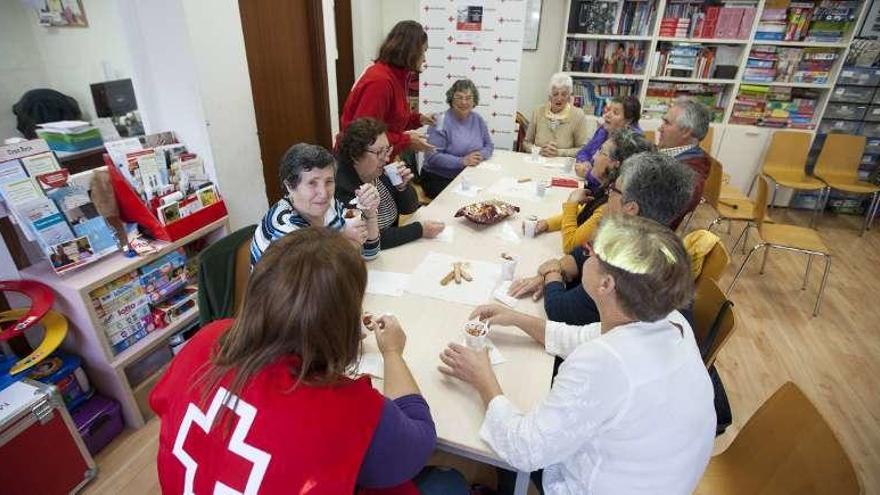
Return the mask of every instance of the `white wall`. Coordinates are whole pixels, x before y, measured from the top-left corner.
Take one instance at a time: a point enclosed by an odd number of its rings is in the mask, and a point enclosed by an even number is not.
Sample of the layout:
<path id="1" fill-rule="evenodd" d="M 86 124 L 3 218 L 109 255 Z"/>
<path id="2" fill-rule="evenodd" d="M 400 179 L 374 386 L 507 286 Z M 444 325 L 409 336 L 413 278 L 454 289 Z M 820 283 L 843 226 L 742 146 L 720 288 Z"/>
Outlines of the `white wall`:
<path id="1" fill-rule="evenodd" d="M 16 128 L 16 119 L 12 111 L 12 105 L 17 102 L 26 90 L 44 86 L 48 79 L 44 64 L 29 24 L 35 21 L 33 16 L 17 1 L 2 0 L 0 4 L 0 142 L 7 137 L 20 136 Z"/>
<path id="2" fill-rule="evenodd" d="M 356 80 L 364 70 L 378 54 L 378 50 L 384 38 L 382 18 L 382 8 L 376 8 L 377 2 L 373 1 L 353 0 L 352 4 L 352 27 L 354 74 Z"/>
<path id="3" fill-rule="evenodd" d="M 257 222 L 268 207 L 253 102 L 238 5 L 235 0 L 152 0 L 148 1 L 118 0 L 123 14 L 126 34 L 135 64 L 134 79 L 147 127 L 149 131 L 174 130 L 187 145 L 205 158 L 227 204 L 233 229 Z M 206 22 L 205 12 L 210 12 L 210 22 Z"/>

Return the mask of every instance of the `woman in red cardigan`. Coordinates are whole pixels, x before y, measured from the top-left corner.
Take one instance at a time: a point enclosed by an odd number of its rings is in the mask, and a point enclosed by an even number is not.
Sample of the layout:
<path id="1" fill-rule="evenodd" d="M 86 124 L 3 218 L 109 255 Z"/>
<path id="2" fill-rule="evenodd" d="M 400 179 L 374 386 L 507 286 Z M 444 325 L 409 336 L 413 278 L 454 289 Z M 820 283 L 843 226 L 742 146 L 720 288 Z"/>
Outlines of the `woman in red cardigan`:
<path id="1" fill-rule="evenodd" d="M 340 124 L 343 133 L 351 122 L 362 117 L 372 117 L 385 123 L 387 127 L 387 135 L 393 150 L 393 156 L 408 149 L 418 152 L 432 150 L 433 146 L 428 144 L 426 136 L 416 131 L 420 126 L 434 124 L 434 117 L 410 111 L 407 95 L 407 83 L 414 73 L 421 72 L 425 61 L 425 52 L 427 48 L 427 34 L 419 23 L 412 21 L 401 21 L 394 26 L 381 46 L 378 58 L 362 74 L 350 92 L 344 106 Z"/>

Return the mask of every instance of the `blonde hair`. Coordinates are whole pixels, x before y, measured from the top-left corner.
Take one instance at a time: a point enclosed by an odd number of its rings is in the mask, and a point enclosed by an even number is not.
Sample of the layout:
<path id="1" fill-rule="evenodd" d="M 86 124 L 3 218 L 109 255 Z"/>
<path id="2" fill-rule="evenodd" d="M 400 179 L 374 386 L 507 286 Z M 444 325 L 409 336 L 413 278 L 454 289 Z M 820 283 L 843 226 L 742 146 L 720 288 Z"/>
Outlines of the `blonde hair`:
<path id="1" fill-rule="evenodd" d="M 555 88 L 567 89 L 570 94 L 573 93 L 573 78 L 563 72 L 559 72 L 552 75 L 548 87 L 548 95 L 552 95 L 554 87 Z"/>
<path id="2" fill-rule="evenodd" d="M 693 280 L 691 276 L 690 260 L 681 241 L 672 230 L 652 220 L 630 215 L 615 214 L 604 218 L 593 242 L 593 250 L 604 271 L 615 279 L 615 290 L 620 304 L 626 312 L 642 321 L 656 321 L 676 309 L 686 306 L 693 297 Z"/>

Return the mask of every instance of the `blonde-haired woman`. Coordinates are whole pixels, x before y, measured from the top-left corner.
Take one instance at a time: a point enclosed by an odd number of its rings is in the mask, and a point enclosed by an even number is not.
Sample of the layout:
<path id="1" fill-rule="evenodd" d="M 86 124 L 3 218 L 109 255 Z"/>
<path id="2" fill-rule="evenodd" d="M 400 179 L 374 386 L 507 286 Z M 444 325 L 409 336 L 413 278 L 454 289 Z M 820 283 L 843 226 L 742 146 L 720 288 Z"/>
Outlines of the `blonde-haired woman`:
<path id="1" fill-rule="evenodd" d="M 547 398 L 532 411 L 523 413 L 503 394 L 486 354 L 453 344 L 441 355 L 443 373 L 471 383 L 478 391 L 487 409 L 480 435 L 503 460 L 522 472 L 543 469 L 542 483 L 545 494 L 691 494 L 704 471 L 712 451 L 716 424 L 712 386 L 689 324 L 675 308 L 686 306 L 694 293 L 689 258 L 674 231 L 651 220 L 634 216 L 611 215 L 605 218 L 598 231 L 583 270 L 582 283 L 587 293 L 596 301 L 602 321 L 581 327 L 544 320 L 496 305 L 480 306 L 471 314 L 495 326 L 517 326 L 545 347 L 548 352 L 564 358 Z"/>
<path id="2" fill-rule="evenodd" d="M 541 156 L 550 157 L 562 156 L 569 157 L 574 157 L 589 137 L 586 119 L 582 110 L 571 103 L 573 90 L 573 81 L 571 77 L 563 73 L 556 73 L 551 78 L 548 90 L 548 102 L 537 107 L 534 111 L 524 139 L 524 151 L 531 152 L 533 147 L 539 147 Z"/>

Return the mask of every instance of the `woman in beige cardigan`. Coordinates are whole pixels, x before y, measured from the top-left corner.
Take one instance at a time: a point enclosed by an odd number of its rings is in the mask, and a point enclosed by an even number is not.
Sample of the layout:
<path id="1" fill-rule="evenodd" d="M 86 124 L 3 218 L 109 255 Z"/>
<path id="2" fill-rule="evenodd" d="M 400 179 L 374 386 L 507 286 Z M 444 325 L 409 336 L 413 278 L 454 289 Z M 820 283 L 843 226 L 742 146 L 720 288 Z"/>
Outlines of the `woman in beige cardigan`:
<path id="1" fill-rule="evenodd" d="M 582 110 L 572 105 L 571 101 L 573 82 L 571 77 L 562 73 L 557 73 L 551 77 L 548 96 L 548 102 L 537 107 L 534 111 L 528 127 L 524 142 L 525 151 L 530 153 L 535 146 L 540 147 L 540 154 L 545 157 L 568 156 L 573 157 L 588 139 L 588 129 L 586 119 Z"/>

